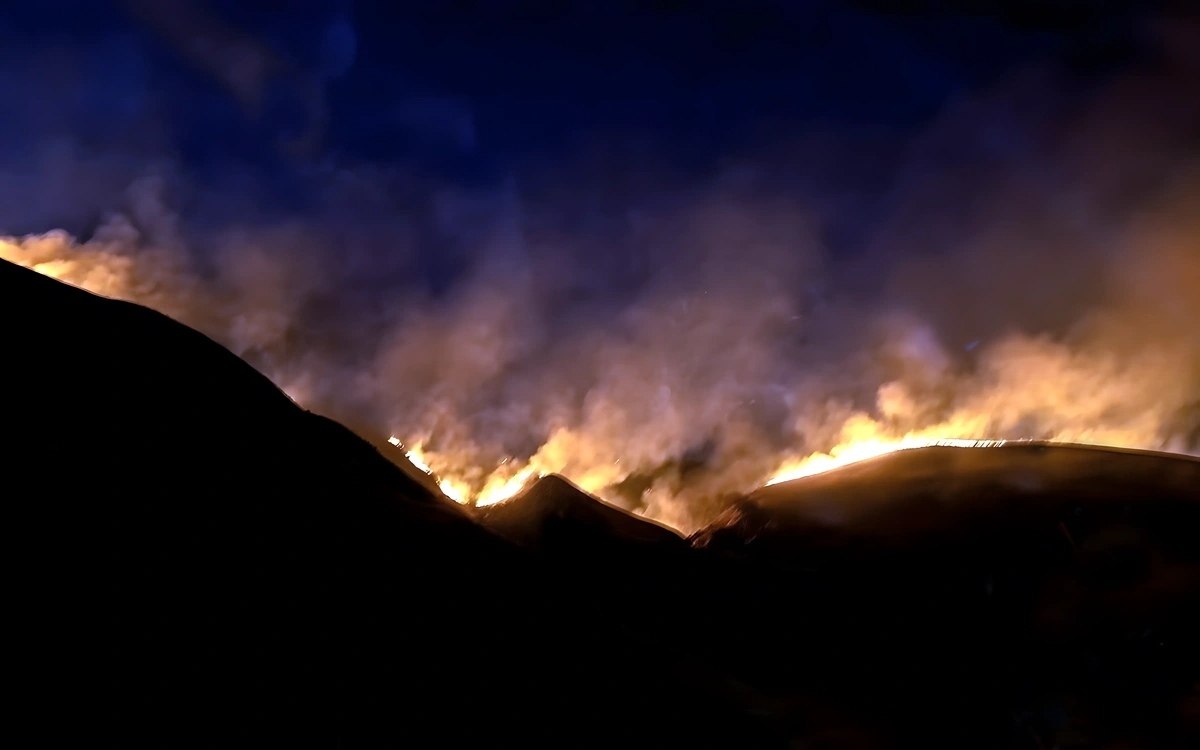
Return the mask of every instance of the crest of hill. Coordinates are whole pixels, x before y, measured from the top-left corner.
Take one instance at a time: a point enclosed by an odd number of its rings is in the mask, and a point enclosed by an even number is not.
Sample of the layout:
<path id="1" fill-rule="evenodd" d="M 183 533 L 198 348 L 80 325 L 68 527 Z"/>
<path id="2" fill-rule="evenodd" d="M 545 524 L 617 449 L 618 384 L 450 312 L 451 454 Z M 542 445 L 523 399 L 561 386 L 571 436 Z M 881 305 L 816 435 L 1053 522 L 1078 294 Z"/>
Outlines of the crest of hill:
<path id="1" fill-rule="evenodd" d="M 585 492 L 561 476 L 552 474 L 542 477 L 510 500 L 477 510 L 478 518 L 483 525 L 501 536 L 524 546 L 537 547 L 584 541 L 632 546 L 679 548 L 687 546 L 684 539 L 668 528 L 607 503 Z"/>
<path id="2" fill-rule="evenodd" d="M 719 536 L 756 537 L 773 529 L 795 532 L 837 529 L 869 536 L 903 536 L 965 517 L 993 513 L 1058 512 L 1064 505 L 1085 504 L 1089 506 L 1154 501 L 1200 502 L 1200 459 L 1184 455 L 1073 444 L 1025 443 L 982 448 L 935 446 L 899 451 L 815 475 L 760 488 L 692 537 L 695 543 L 703 547 Z"/>
<path id="3" fill-rule="evenodd" d="M 753 684 L 786 684 L 791 692 L 817 694 L 848 711 L 841 725 L 888 736 L 885 747 L 935 747 L 929 731 L 935 724 L 944 738 L 977 736 L 973 742 L 943 740 L 946 747 L 1106 746 L 1119 737 L 1137 747 L 1196 746 L 1200 731 L 1193 699 L 1200 661 L 1200 465 L 1195 457 L 1069 445 L 1012 444 L 985 448 L 932 447 L 906 450 L 755 491 L 692 539 L 715 574 L 710 586 L 725 601 L 709 608 L 716 630 L 741 646 Z M 1045 706 L 1062 719 L 1055 725 L 1013 724 L 1011 718 L 1029 706 Z M 763 623 L 801 644 L 794 650 L 764 635 Z M 818 710 L 811 721 L 840 721 Z"/>

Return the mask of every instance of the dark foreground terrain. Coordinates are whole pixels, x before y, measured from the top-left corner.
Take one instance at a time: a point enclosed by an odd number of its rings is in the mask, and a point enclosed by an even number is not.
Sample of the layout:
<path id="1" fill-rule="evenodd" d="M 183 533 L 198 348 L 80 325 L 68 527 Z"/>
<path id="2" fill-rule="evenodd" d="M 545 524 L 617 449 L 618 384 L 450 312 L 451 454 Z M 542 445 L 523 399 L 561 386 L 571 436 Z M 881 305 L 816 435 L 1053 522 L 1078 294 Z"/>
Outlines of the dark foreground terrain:
<path id="1" fill-rule="evenodd" d="M 435 494 L 344 427 L 302 410 L 253 369 L 207 338 L 144 308 L 103 299 L 0 262 L 0 314 L 4 319 L 0 441 L 9 550 L 10 671 L 20 697 L 10 706 L 48 747 L 84 737 L 88 746 L 271 747 L 1187 748 L 1200 746 L 1200 461 L 1181 457 L 1058 446 L 912 450 L 756 492 L 690 540 L 623 513 L 552 477 L 475 518 Z"/>

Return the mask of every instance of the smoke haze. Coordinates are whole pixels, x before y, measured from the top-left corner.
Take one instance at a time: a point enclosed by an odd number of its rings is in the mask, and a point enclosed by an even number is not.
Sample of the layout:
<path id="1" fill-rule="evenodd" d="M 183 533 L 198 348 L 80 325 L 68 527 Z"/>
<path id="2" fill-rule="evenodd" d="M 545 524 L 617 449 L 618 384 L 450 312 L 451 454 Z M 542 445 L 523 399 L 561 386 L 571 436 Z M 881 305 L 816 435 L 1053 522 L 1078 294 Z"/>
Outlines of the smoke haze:
<path id="1" fill-rule="evenodd" d="M 1196 29 L 1177 23 L 1156 28 L 1157 53 L 1138 68 L 1081 88 L 1054 66 L 1032 66 L 951 102 L 915 136 L 879 141 L 815 129 L 736 153 L 700 178 L 648 156 L 637 144 L 589 146 L 593 159 L 570 159 L 484 188 L 429 174 L 418 167 L 372 165 L 331 157 L 290 167 L 286 202 L 265 207 L 258 198 L 280 189 L 261 172 L 234 159 L 201 179 L 152 134 L 168 127 L 155 114 L 129 109 L 106 136 L 101 157 L 71 125 L 0 164 L 0 256 L 97 292 L 146 304 L 206 332 L 260 368 L 302 405 L 418 449 L 434 470 L 477 491 L 526 471 L 563 473 L 588 491 L 681 529 L 692 529 L 790 463 L 864 441 L 908 437 L 1067 440 L 1186 452 L 1200 452 L 1200 112 Z M 855 188 L 853 175 L 876 151 L 889 153 L 883 186 Z M 34 111 L 14 126 L 30 133 L 51 116 Z"/>

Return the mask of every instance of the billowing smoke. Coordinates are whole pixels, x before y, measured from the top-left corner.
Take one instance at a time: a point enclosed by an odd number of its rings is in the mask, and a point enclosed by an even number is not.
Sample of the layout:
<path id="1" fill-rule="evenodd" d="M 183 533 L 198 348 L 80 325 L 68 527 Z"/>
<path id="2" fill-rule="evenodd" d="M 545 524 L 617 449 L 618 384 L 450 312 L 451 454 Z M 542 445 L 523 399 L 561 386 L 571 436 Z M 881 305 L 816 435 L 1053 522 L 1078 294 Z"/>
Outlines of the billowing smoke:
<path id="1" fill-rule="evenodd" d="M 1200 81 L 1188 38 L 1169 38 L 1153 65 L 1082 92 L 1040 69 L 953 104 L 921 136 L 902 145 L 900 164 L 848 247 L 829 238 L 846 211 L 816 186 L 779 180 L 780 172 L 798 173 L 852 146 L 835 139 L 734 160 L 714 177 L 686 181 L 647 163 L 565 164 L 527 185 L 516 179 L 495 190 L 469 190 L 397 170 L 323 164 L 297 176 L 314 196 L 302 210 L 259 214 L 248 208 L 261 184 L 235 170 L 215 195 L 187 187 L 186 171 L 166 165 L 129 181 L 84 239 L 59 231 L 0 239 L 0 256 L 107 295 L 139 301 L 206 331 L 273 377 L 299 403 L 416 450 L 457 494 L 489 496 L 536 473 L 560 472 L 607 499 L 684 529 L 695 528 L 735 496 L 820 453 L 833 460 L 856 445 L 945 438 L 1066 440 L 1188 452 L 1200 451 L 1200 105 L 1192 95 Z M 18 195 L 23 175 L 0 175 L 6 195 Z"/>

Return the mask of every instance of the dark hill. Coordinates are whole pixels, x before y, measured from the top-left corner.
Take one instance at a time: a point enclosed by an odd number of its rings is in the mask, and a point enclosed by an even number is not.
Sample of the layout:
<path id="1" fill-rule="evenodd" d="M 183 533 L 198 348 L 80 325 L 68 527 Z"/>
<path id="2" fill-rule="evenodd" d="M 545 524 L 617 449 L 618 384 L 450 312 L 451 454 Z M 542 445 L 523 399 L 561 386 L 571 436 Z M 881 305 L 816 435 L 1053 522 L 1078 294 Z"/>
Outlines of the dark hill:
<path id="1" fill-rule="evenodd" d="M 90 746 L 222 747 L 719 746 L 759 742 L 737 718 L 696 689 L 693 674 L 667 655 L 651 652 L 619 630 L 599 629 L 586 598 L 554 591 L 530 555 L 477 526 L 460 508 L 430 493 L 345 428 L 301 409 L 248 365 L 200 334 L 144 308 L 91 295 L 9 264 L 0 262 L 0 320 L 4 320 L 0 398 L 4 499 L 15 583 L 6 602 L 20 664 L 9 669 L 23 702 L 17 711 L 33 719 L 44 745 L 67 745 L 55 732 L 82 733 Z"/>
<path id="2" fill-rule="evenodd" d="M 510 500 L 479 509 L 476 515 L 486 527 L 524 547 L 562 547 L 578 551 L 580 546 L 603 545 L 630 547 L 641 546 L 679 548 L 686 547 L 686 542 L 675 532 L 654 522 L 641 518 L 590 495 L 558 475 L 547 475 Z"/>
<path id="3" fill-rule="evenodd" d="M 749 682 L 759 686 L 801 725 L 861 747 L 1200 747 L 1200 461 L 1185 457 L 1071 446 L 1013 445 L 995 448 L 930 448 L 898 452 L 835 471 L 760 489 L 692 540 L 716 562 L 712 629 L 724 631 L 738 648 L 714 655 Z"/>
<path id="4" fill-rule="evenodd" d="M 526 549 L 542 562 L 558 591 L 585 591 L 596 606 L 598 627 L 634 632 L 641 641 L 659 651 L 696 652 L 689 639 L 680 638 L 681 627 L 686 630 L 696 591 L 704 586 L 688 542 L 672 530 L 636 516 L 584 492 L 561 476 L 548 474 L 508 501 L 476 510 L 481 524 Z"/>

